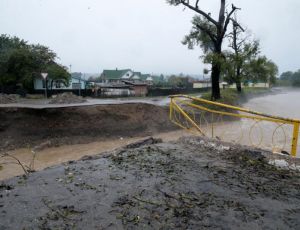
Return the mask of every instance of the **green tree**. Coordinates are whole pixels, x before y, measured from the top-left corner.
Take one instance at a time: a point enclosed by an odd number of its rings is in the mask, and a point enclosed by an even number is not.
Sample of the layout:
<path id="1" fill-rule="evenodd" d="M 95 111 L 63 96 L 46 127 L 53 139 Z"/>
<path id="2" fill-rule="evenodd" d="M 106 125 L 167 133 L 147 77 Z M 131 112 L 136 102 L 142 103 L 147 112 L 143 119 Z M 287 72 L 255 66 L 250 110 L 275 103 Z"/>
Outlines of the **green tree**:
<path id="1" fill-rule="evenodd" d="M 296 86 L 299 87 L 300 85 L 300 68 L 299 70 L 293 73 L 292 80 L 292 86 Z"/>
<path id="2" fill-rule="evenodd" d="M 251 81 L 255 83 L 259 81 L 262 81 L 266 83 L 268 82 L 271 84 L 275 84 L 277 75 L 278 75 L 278 68 L 276 64 L 272 61 L 268 59 L 264 56 L 259 56 L 248 63 L 246 67 L 246 78 L 245 80 Z"/>
<path id="3" fill-rule="evenodd" d="M 175 88 L 177 87 L 182 88 L 190 88 L 192 84 L 190 83 L 189 78 L 190 77 L 184 77 L 183 75 L 181 76 L 171 75 L 168 79 L 168 85 Z"/>
<path id="4" fill-rule="evenodd" d="M 57 64 L 56 64 L 55 60 L 57 56 L 54 52 L 47 47 L 40 45 L 41 44 L 35 45 L 29 44 L 25 41 L 16 37 L 11 37 L 7 35 L 0 35 L 0 87 L 3 88 L 9 86 L 15 86 L 19 85 L 24 88 L 29 90 L 33 89 L 33 81 L 35 77 L 40 76 L 40 73 L 48 70 L 48 68 L 53 69 L 53 65 L 59 66 L 65 69 L 65 68 Z"/>
<path id="5" fill-rule="evenodd" d="M 288 72 L 283 72 L 280 77 L 281 80 L 292 81 L 293 75 L 294 73 L 291 71 L 286 71 Z"/>
<path id="6" fill-rule="evenodd" d="M 70 85 L 69 84 L 70 76 L 71 76 L 68 72 L 66 67 L 63 66 L 56 63 L 51 63 L 51 64 L 47 66 L 46 72 L 48 73 L 48 79 L 50 79 L 50 89 L 52 90 L 54 81 L 55 82 L 58 82 L 63 84 L 66 86 Z"/>
<path id="7" fill-rule="evenodd" d="M 226 61 L 224 65 L 223 71 L 225 76 L 224 79 L 230 83 L 236 83 L 237 91 L 240 92 L 242 91 L 241 83 L 245 81 L 259 82 L 258 81 L 268 82 L 271 84 L 275 84 L 277 73 L 278 75 L 278 68 L 275 63 L 268 59 L 264 56 L 259 56 L 260 52 L 259 42 L 256 40 L 250 41 L 250 35 L 244 35 L 245 30 L 237 23 L 236 19 L 231 19 L 233 28 L 231 33 L 229 35 L 230 44 L 229 47 L 231 47 L 233 51 L 226 51 Z"/>
<path id="8" fill-rule="evenodd" d="M 281 80 L 288 83 L 288 85 L 293 86 L 299 87 L 300 85 L 300 68 L 298 71 L 294 72 L 290 71 L 284 72 L 281 74 L 280 79 Z"/>
<path id="9" fill-rule="evenodd" d="M 252 74 L 248 71 L 252 70 L 250 68 L 254 62 L 253 62 L 259 53 L 259 42 L 255 41 L 251 42 L 251 41 L 247 42 L 243 40 L 239 42 L 235 41 L 230 45 L 234 51 L 232 52 L 229 51 L 225 52 L 226 60 L 223 66 L 224 79 L 229 83 L 235 83 L 238 92 L 240 93 L 242 90 L 241 84 L 246 78 L 247 80 L 247 75 Z"/>
<path id="10" fill-rule="evenodd" d="M 212 90 L 212 99 L 215 100 L 221 98 L 219 84 L 223 60 L 222 47 L 223 41 L 227 33 L 228 24 L 232 18 L 234 12 L 239 9 L 233 5 L 230 11 L 226 15 L 226 0 L 220 0 L 220 5 L 219 16 L 217 20 L 213 19 L 210 13 L 205 12 L 199 8 L 199 0 L 191 1 L 193 0 L 168 0 L 167 2 L 174 6 L 182 5 L 192 10 L 198 14 L 193 18 L 192 23 L 193 26 L 190 34 L 185 37 L 183 43 L 187 45 L 192 49 L 195 45 L 199 45 L 203 50 L 205 55 L 209 54 L 209 57 L 205 59 L 210 62 L 212 66 L 211 72 Z"/>

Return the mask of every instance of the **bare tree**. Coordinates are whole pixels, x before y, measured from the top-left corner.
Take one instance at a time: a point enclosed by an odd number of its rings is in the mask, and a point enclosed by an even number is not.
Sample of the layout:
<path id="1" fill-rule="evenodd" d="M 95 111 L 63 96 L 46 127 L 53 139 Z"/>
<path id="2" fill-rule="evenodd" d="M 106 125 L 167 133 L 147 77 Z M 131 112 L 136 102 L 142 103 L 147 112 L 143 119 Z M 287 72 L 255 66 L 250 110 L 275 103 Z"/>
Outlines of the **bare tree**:
<path id="1" fill-rule="evenodd" d="M 234 51 L 234 58 L 235 62 L 233 63 L 234 65 L 234 73 L 235 77 L 234 77 L 236 84 L 237 91 L 240 92 L 242 91 L 241 82 L 241 74 L 243 62 L 245 62 L 245 60 L 243 59 L 241 54 L 243 50 L 245 42 L 247 39 L 247 37 L 240 39 L 239 38 L 241 34 L 241 33 L 245 32 L 245 29 L 238 23 L 237 22 L 235 18 L 235 20 L 231 19 L 233 28 L 231 35 L 232 37 L 232 41 L 230 45 L 230 46 Z"/>
<path id="2" fill-rule="evenodd" d="M 200 9 L 199 4 L 199 0 L 168 0 L 166 1 L 172 5 L 182 5 L 197 13 L 199 17 L 198 20 L 194 20 L 194 29 L 197 30 L 192 31 L 190 35 L 190 39 L 198 39 L 202 36 L 195 36 L 195 32 L 201 33 L 205 35 L 210 41 L 211 47 L 211 51 L 214 55 L 216 57 L 212 59 L 212 69 L 211 73 L 212 89 L 212 99 L 215 100 L 219 99 L 221 97 L 219 83 L 221 71 L 221 62 L 217 59 L 222 57 L 222 46 L 224 38 L 225 38 L 228 26 L 232 18 L 232 16 L 235 11 L 240 9 L 232 4 L 230 11 L 226 12 L 226 0 L 220 0 L 220 6 L 219 15 L 218 19 L 212 18 L 211 14 L 204 11 Z M 200 43 L 197 40 L 196 43 Z"/>

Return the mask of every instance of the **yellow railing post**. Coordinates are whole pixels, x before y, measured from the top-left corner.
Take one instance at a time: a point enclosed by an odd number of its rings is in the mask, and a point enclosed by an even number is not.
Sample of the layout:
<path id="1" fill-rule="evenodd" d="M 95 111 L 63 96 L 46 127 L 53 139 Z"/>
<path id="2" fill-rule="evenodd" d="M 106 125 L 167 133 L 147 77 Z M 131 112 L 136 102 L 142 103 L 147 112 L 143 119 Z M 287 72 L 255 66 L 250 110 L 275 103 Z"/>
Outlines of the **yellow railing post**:
<path id="1" fill-rule="evenodd" d="M 175 96 L 170 96 L 171 100 L 170 107 L 170 117 L 171 121 L 173 117 L 173 111 L 176 111 L 184 117 L 186 122 L 188 122 L 194 126 L 199 132 L 205 136 L 205 133 L 201 129 L 195 122 L 196 119 L 194 111 L 192 112 L 193 118 L 189 117 L 191 115 L 183 110 L 187 107 L 192 107 L 192 108 L 211 113 L 211 126 L 210 128 L 208 123 L 208 130 L 211 128 L 212 138 L 215 136 L 215 130 L 216 126 L 214 123 L 214 114 L 225 115 L 227 116 L 248 119 L 256 121 L 256 123 L 261 121 L 265 121 L 273 123 L 280 124 L 280 128 L 283 125 L 293 125 L 293 133 L 291 151 L 291 155 L 296 158 L 297 154 L 300 124 L 300 120 L 280 117 L 261 113 L 254 111 L 242 108 L 211 101 L 205 100 L 200 98 L 183 95 L 173 95 Z M 211 105 L 217 106 L 223 108 L 229 108 L 239 112 L 230 112 L 216 109 L 212 109 L 202 104 Z M 176 122 L 173 122 L 186 130 L 190 128 Z M 274 134 L 273 132 L 272 142 L 274 142 Z M 186 107 L 181 107 L 180 104 L 184 105 Z M 194 103 L 198 101 L 202 103 Z M 201 116 L 200 118 L 200 126 L 201 124 Z M 203 116 L 203 113 L 200 115 Z M 277 128 L 276 129 L 274 132 L 276 132 Z"/>
<path id="2" fill-rule="evenodd" d="M 212 133 L 212 138 L 214 138 L 214 116 L 212 112 L 211 117 L 211 123 L 212 127 L 211 125 L 212 131 L 211 129 Z"/>
<path id="3" fill-rule="evenodd" d="M 196 121 L 194 121 L 185 113 L 183 109 L 179 107 L 175 102 L 174 105 L 176 108 L 186 119 L 187 120 L 203 135 L 205 136 L 205 135 L 201 129 L 195 122 Z"/>
<path id="4" fill-rule="evenodd" d="M 300 123 L 299 122 L 295 122 L 294 125 L 293 133 L 292 146 L 291 155 L 294 157 L 296 157 L 297 153 L 298 138 L 299 136 L 299 127 Z"/>
<path id="5" fill-rule="evenodd" d="M 172 120 L 173 108 L 173 98 L 171 98 L 171 101 L 169 107 L 170 108 L 169 111 L 170 113 L 169 114 L 170 120 Z"/>

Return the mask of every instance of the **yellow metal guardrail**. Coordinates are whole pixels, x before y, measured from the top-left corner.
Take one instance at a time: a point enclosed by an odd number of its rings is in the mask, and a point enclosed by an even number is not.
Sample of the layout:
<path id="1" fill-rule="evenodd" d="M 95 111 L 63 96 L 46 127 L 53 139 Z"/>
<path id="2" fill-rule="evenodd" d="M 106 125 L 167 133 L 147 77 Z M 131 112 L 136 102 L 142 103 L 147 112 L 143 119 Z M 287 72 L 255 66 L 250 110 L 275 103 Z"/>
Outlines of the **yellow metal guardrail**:
<path id="1" fill-rule="evenodd" d="M 294 158 L 297 154 L 298 141 L 299 135 L 300 120 L 278 117 L 238 107 L 211 101 L 195 97 L 184 95 L 176 95 L 170 96 L 171 100 L 170 107 L 170 120 L 178 126 L 187 130 L 204 136 L 208 136 L 208 133 L 211 133 L 211 137 L 224 140 L 227 139 L 221 137 L 230 137 L 229 133 L 225 134 L 230 128 L 234 128 L 233 133 L 240 133 L 239 137 L 235 139 L 235 142 L 239 142 L 242 144 L 249 144 L 255 147 L 260 147 L 264 144 L 272 143 L 272 150 L 275 152 L 281 152 L 283 151 L 290 152 Z M 277 144 L 275 138 L 281 129 L 282 137 L 280 141 L 279 140 L 280 148 Z M 264 131 L 267 130 L 266 134 L 270 136 L 270 141 L 264 141 Z M 249 128 L 249 138 L 245 140 L 244 130 Z M 291 139 L 291 145 L 289 149 L 286 149 L 288 139 Z M 232 120 L 239 121 L 240 127 L 236 126 Z M 217 128 L 221 129 L 221 134 L 217 135 Z M 270 132 L 270 126 L 275 126 L 272 132 Z M 257 143 L 253 143 L 255 138 L 258 139 Z M 226 120 L 228 125 L 224 125 Z M 256 129 L 259 133 L 254 133 Z M 250 125 L 251 121 L 255 123 Z M 287 131 L 288 128 L 291 131 Z"/>

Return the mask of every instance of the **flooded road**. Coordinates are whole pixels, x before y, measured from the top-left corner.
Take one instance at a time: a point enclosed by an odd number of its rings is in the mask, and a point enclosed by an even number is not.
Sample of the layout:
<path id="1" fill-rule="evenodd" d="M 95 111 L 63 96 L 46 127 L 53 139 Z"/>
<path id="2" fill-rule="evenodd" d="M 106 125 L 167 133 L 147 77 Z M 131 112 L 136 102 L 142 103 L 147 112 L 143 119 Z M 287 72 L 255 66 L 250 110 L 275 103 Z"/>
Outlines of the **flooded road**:
<path id="1" fill-rule="evenodd" d="M 23 99 L 16 103 L 6 104 L 1 104 L 0 102 L 0 108 L 5 108 L 9 107 L 18 108 L 32 108 L 37 109 L 54 108 L 77 107 L 85 106 L 102 105 L 109 105 L 132 104 L 137 104 L 142 103 L 160 106 L 166 106 L 170 103 L 170 98 L 166 96 L 162 96 L 158 97 L 132 98 L 128 98 L 102 99 L 96 99 L 92 98 L 85 100 L 87 101 L 82 103 L 60 104 L 50 104 L 50 99 Z"/>
<path id="2" fill-rule="evenodd" d="M 251 114 L 240 112 L 238 113 L 249 116 L 241 119 L 235 116 L 236 111 L 231 111 L 234 115 L 213 113 L 193 107 L 186 107 L 180 105 L 189 115 L 207 137 L 213 138 L 224 141 L 268 150 L 277 153 L 292 154 L 293 125 L 291 124 L 262 120 L 257 116 Z M 256 96 L 240 106 L 241 107 L 255 111 L 271 115 L 285 118 L 300 119 L 300 90 L 277 88 L 268 94 Z M 186 118 L 176 111 L 173 116 L 173 121 L 180 123 L 181 126 L 191 129 L 198 133 L 196 129 L 190 127 L 190 123 L 186 121 Z M 300 158 L 300 140 L 298 146 L 297 157 Z"/>
<path id="3" fill-rule="evenodd" d="M 270 122 L 247 119 L 243 119 L 239 121 L 220 124 L 217 129 L 224 140 L 252 146 L 270 150 L 274 152 L 280 152 L 284 151 L 291 154 L 291 148 L 293 129 L 293 125 L 279 124 Z M 241 107 L 271 115 L 278 116 L 285 118 L 300 119 L 300 90 L 281 88 L 280 93 L 256 97 L 243 104 Z M 300 142 L 299 140 L 298 145 L 297 157 L 300 158 Z"/>
<path id="4" fill-rule="evenodd" d="M 296 119 L 300 119 L 300 88 L 299 90 L 291 89 L 281 89 L 282 91 L 283 92 L 275 95 L 269 95 L 261 97 L 253 98 L 243 105 L 244 108 L 248 108 L 254 110 L 272 115 L 280 116 L 283 117 Z"/>

